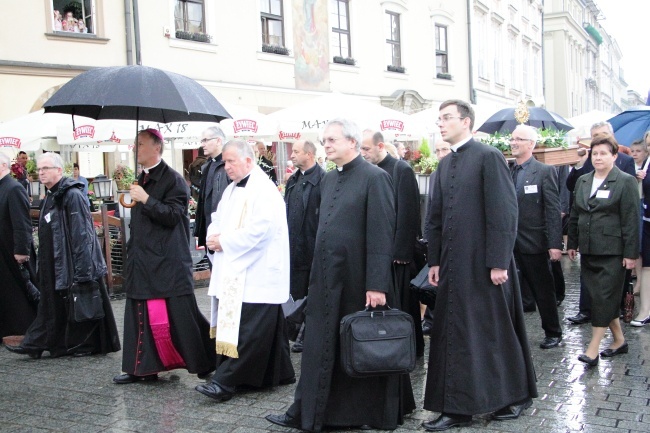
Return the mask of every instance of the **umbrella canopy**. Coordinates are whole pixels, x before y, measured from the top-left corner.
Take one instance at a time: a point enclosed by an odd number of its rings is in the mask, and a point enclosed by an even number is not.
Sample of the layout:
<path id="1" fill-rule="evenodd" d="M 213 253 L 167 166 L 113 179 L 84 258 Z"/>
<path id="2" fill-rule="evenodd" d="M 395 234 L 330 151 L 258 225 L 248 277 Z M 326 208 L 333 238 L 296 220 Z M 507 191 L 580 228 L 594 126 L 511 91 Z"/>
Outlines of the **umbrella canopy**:
<path id="1" fill-rule="evenodd" d="M 646 131 L 650 130 L 650 106 L 637 106 L 620 113 L 609 120 L 614 130 L 616 140 L 621 144 L 629 146 L 633 141 L 643 138 Z"/>
<path id="2" fill-rule="evenodd" d="M 178 74 L 145 66 L 128 66 L 97 68 L 83 73 L 72 79 L 58 90 L 44 105 L 45 113 L 63 113 L 89 117 L 95 119 L 121 119 L 144 120 L 163 123 L 191 121 L 218 122 L 223 119 L 231 117 L 214 96 L 194 80 Z"/>
<path id="3" fill-rule="evenodd" d="M 565 119 L 556 113 L 548 111 L 540 107 L 533 107 L 528 108 L 529 114 L 529 119 L 525 124 L 538 128 L 565 131 L 573 130 L 573 126 Z M 507 108 L 499 111 L 486 120 L 477 130 L 488 134 L 497 133 L 511 133 L 519 123 L 515 117 L 515 108 Z"/>

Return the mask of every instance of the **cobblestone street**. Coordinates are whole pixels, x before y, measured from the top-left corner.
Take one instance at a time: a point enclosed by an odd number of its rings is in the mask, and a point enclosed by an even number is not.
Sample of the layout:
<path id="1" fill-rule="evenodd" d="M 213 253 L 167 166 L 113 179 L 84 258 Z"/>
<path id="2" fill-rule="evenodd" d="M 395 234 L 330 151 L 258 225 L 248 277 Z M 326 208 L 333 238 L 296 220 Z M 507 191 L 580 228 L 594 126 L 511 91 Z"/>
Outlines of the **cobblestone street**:
<path id="1" fill-rule="evenodd" d="M 120 372 L 121 353 L 83 358 L 50 358 L 46 355 L 40 361 L 12 354 L 3 348 L 0 352 L 0 432 L 164 432 L 195 433 L 289 431 L 271 424 L 263 418 L 268 414 L 284 412 L 293 399 L 295 384 L 264 391 L 240 393 L 226 403 L 217 403 L 199 394 L 193 388 L 202 381 L 182 370 L 163 373 L 157 382 L 116 385 L 112 384 L 112 377 Z M 629 353 L 611 359 L 601 359 L 598 367 L 589 369 L 576 359 L 586 346 L 591 334 L 589 325 L 578 326 L 565 324 L 564 347 L 542 351 L 538 346 L 544 336 L 537 313 L 527 313 L 527 327 L 538 380 L 539 397 L 520 419 L 505 422 L 491 421 L 488 415 L 475 417 L 471 427 L 450 430 L 454 432 L 482 432 L 650 432 L 650 329 L 623 326 L 630 347 Z M 427 362 L 421 358 L 412 377 L 418 408 L 397 431 L 422 431 L 421 422 L 437 415 L 421 409 Z M 560 309 L 561 319 L 577 313 L 579 267 L 564 255 L 563 262 L 567 284 L 567 296 Z M 205 288 L 198 288 L 196 293 L 202 312 L 208 314 L 209 302 Z M 125 300 L 114 300 L 113 305 L 121 333 Z M 294 365 L 299 376 L 300 354 L 292 354 Z M 609 332 L 601 351 L 610 341 Z"/>

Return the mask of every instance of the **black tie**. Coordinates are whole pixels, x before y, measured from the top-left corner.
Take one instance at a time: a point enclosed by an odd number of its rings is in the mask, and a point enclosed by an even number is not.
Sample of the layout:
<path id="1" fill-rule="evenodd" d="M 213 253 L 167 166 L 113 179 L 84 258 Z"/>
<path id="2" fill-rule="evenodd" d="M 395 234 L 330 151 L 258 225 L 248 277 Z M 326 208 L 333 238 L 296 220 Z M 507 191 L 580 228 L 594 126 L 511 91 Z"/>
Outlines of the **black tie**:
<path id="1" fill-rule="evenodd" d="M 513 167 L 512 174 L 512 179 L 516 190 L 517 186 L 517 180 L 519 172 L 520 171 L 522 170 L 522 166 L 517 164 L 516 163 Z"/>

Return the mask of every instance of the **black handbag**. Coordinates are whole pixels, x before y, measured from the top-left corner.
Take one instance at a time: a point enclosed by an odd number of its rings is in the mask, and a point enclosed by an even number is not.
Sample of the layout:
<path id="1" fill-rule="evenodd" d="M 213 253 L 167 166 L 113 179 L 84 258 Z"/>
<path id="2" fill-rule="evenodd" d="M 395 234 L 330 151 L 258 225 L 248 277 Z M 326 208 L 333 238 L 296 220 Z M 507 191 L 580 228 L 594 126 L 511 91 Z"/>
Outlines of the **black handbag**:
<path id="1" fill-rule="evenodd" d="M 385 310 L 364 310 L 344 316 L 340 323 L 340 359 L 342 368 L 348 376 L 359 378 L 377 376 L 401 374 L 407 374 L 414 370 L 416 358 L 415 333 L 413 319 L 408 313 L 389 307 Z"/>
<path id="2" fill-rule="evenodd" d="M 421 303 L 433 310 L 435 306 L 437 287 L 430 284 L 428 280 L 428 274 L 430 267 L 426 264 L 420 271 L 416 277 L 411 280 L 410 284 L 410 288 L 416 299 Z"/>
<path id="3" fill-rule="evenodd" d="M 96 281 L 75 284 L 70 288 L 69 299 L 70 305 L 69 316 L 70 322 L 83 322 L 102 319 L 105 315 L 102 299 L 99 288 L 99 283 Z"/>

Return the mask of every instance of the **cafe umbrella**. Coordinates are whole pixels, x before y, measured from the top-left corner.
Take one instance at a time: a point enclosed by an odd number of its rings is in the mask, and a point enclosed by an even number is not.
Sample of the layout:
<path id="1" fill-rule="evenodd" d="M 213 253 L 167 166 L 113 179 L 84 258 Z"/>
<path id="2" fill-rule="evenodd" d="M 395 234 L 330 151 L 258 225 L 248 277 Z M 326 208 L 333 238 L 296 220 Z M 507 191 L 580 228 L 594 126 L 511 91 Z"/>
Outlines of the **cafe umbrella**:
<path id="1" fill-rule="evenodd" d="M 63 113 L 72 115 L 73 130 L 75 126 L 74 116 L 83 116 L 99 120 L 104 119 L 119 119 L 136 120 L 136 136 L 139 130 L 138 125 L 140 120 L 162 123 L 179 122 L 218 122 L 231 116 L 216 98 L 206 89 L 194 80 L 179 74 L 141 65 L 96 68 L 78 75 L 63 86 L 43 105 L 46 113 Z M 138 149 L 135 145 L 134 153 L 136 164 Z"/>

